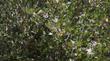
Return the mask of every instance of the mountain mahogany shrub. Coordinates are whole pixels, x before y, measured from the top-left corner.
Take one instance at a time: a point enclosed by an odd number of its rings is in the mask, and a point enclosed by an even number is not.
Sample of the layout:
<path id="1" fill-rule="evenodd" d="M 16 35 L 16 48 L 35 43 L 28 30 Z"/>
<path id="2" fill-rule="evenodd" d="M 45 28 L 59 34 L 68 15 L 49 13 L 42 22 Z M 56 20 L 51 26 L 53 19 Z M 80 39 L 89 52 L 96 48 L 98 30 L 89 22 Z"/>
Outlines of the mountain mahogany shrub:
<path id="1" fill-rule="evenodd" d="M 0 60 L 5 61 L 108 61 L 110 60 L 109 55 L 110 57 L 110 46 L 109 48 L 110 41 L 109 43 L 110 37 L 109 30 L 110 20 L 109 16 L 110 10 L 109 11 L 110 2 L 107 0 L 101 1 L 103 0 L 82 0 L 78 1 L 74 0 L 17 0 L 19 1 L 14 0 L 10 0 L 6 1 L 7 0 L 1 0 L 0 3 Z"/>

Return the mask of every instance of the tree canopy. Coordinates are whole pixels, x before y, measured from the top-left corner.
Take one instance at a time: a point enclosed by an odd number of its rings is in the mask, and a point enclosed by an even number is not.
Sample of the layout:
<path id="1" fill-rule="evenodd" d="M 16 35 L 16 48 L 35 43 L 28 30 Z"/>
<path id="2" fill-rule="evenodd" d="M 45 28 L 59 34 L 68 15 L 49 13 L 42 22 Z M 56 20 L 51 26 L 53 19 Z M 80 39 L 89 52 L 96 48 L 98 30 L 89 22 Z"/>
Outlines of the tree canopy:
<path id="1" fill-rule="evenodd" d="M 0 0 L 0 60 L 3 61 L 109 61 L 110 59 L 110 1 L 108 0 Z"/>

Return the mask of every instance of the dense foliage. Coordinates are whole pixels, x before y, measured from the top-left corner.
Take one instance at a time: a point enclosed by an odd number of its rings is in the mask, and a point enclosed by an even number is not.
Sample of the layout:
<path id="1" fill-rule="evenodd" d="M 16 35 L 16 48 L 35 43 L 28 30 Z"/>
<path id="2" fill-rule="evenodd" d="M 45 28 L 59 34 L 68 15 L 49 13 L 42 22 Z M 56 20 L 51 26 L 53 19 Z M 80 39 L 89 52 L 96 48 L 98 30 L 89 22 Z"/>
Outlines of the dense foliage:
<path id="1" fill-rule="evenodd" d="M 110 1 L 108 0 L 0 0 L 0 61 L 110 61 L 110 13 Z"/>

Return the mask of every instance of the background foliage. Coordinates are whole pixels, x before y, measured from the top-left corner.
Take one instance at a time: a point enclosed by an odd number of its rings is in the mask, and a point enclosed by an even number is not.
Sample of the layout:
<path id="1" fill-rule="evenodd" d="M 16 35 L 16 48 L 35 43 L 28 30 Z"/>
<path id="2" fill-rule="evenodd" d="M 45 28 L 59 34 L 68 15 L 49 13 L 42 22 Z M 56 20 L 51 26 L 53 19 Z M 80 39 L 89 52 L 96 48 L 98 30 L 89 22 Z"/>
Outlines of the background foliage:
<path id="1" fill-rule="evenodd" d="M 110 59 L 110 11 L 110 1 L 108 0 L 0 0 L 0 60 L 3 61 L 109 61 Z"/>

